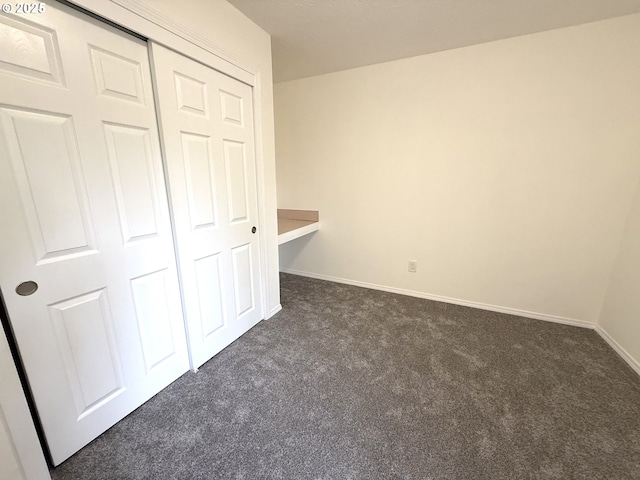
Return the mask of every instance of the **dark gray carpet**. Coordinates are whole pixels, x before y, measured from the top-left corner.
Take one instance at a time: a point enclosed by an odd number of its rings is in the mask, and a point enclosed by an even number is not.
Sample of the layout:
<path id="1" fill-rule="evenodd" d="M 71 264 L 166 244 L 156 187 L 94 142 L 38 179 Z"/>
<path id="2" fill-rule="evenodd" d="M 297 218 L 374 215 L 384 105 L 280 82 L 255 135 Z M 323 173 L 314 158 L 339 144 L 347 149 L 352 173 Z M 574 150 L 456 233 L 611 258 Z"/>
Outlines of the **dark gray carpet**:
<path id="1" fill-rule="evenodd" d="M 53 480 L 94 479 L 640 479 L 640 379 L 594 331 L 282 274 L 282 313 L 261 323 L 202 367 L 199 374 L 188 373 L 52 472 Z"/>

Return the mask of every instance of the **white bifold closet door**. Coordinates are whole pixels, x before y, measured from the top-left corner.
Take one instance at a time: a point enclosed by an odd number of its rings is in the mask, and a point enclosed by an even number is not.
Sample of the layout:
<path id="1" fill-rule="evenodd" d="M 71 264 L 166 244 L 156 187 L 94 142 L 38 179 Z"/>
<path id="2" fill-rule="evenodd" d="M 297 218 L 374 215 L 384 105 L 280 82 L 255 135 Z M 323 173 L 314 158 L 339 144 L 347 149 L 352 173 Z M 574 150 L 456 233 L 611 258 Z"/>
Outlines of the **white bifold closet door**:
<path id="1" fill-rule="evenodd" d="M 262 291 L 260 277 L 258 215 L 252 93 L 252 87 L 152 42 L 151 47 L 157 98 L 173 216 L 192 368 L 198 367 L 262 319 Z"/>
<path id="2" fill-rule="evenodd" d="M 188 358 L 147 49 L 146 43 L 66 7 L 47 1 L 45 13 L 15 16 L 0 14 L 0 265 L 0 286 L 37 409 L 55 465 L 61 462 L 189 369 Z M 234 262 L 245 277 L 251 254 L 235 251 Z M 241 309 L 253 304 L 255 297 L 239 299 Z M 238 156 L 237 144 L 224 146 Z"/>

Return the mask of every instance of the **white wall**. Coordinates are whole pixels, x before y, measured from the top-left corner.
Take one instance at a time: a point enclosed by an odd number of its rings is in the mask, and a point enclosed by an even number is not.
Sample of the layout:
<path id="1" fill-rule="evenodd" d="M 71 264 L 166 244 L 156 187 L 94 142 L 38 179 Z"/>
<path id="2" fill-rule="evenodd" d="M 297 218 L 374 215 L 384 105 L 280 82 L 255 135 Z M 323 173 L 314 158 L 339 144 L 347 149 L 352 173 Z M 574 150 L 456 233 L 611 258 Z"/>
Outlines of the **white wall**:
<path id="1" fill-rule="evenodd" d="M 278 84 L 275 89 L 278 202 L 280 208 L 318 209 L 321 217 L 321 231 L 280 247 L 282 270 L 387 287 L 560 320 L 596 323 L 640 171 L 640 14 L 615 19 Z M 418 260 L 418 273 L 407 273 L 407 260 Z"/>
<path id="2" fill-rule="evenodd" d="M 598 324 L 600 331 L 640 374 L 640 185 L 639 183 L 621 243 L 619 254 L 616 260 Z"/>
<path id="3" fill-rule="evenodd" d="M 257 154 L 262 156 L 264 168 L 258 170 L 259 190 L 265 204 L 266 218 L 261 219 L 263 223 L 263 234 L 267 235 L 269 245 L 266 257 L 268 308 L 267 315 L 278 310 L 280 305 L 278 263 L 276 204 L 276 185 L 274 131 L 273 94 L 271 52 L 271 40 L 268 34 L 225 0 L 190 0 L 186 3 L 173 0 L 143 0 L 149 7 L 168 17 L 232 56 L 253 72 L 257 72 L 259 97 L 256 102 L 260 105 L 261 116 L 257 121 Z"/>

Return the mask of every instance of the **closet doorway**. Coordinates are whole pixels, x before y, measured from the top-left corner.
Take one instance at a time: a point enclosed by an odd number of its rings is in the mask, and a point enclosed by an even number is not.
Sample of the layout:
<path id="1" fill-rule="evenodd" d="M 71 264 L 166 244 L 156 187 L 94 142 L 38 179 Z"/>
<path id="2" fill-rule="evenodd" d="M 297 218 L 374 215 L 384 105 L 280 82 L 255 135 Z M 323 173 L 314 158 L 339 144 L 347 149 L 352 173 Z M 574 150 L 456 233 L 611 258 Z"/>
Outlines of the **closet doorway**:
<path id="1" fill-rule="evenodd" d="M 176 251 L 191 251 L 178 227 L 185 221 L 199 234 L 208 228 L 192 220 L 202 218 L 168 195 L 164 169 L 185 168 L 185 159 L 200 167 L 204 161 L 195 136 L 166 139 L 162 142 L 169 153 L 175 145 L 190 154 L 162 159 L 156 105 L 161 104 L 163 124 L 170 125 L 176 113 L 165 112 L 161 95 L 154 91 L 147 42 L 66 6 L 47 1 L 45 13 L 27 15 L 0 15 L 0 197 L 3 234 L 0 238 L 0 284 L 13 333 L 53 462 L 56 466 L 188 370 L 199 365 L 262 319 L 258 234 L 250 233 L 256 221 L 252 131 L 240 137 L 211 130 L 211 160 L 222 163 L 210 169 L 224 176 L 227 186 L 211 183 L 210 188 L 219 229 L 218 243 L 187 261 L 185 254 L 176 259 Z M 170 192 L 197 196 L 208 187 L 198 175 L 196 189 L 170 181 Z M 184 83 L 184 108 L 192 106 L 191 84 Z M 239 104 L 227 103 L 223 107 L 233 121 Z M 252 110 L 241 110 L 244 125 L 251 125 Z M 233 98 L 246 98 L 231 87 L 224 90 Z M 245 187 L 242 198 L 237 186 Z M 208 99 L 215 93 L 205 89 Z"/>

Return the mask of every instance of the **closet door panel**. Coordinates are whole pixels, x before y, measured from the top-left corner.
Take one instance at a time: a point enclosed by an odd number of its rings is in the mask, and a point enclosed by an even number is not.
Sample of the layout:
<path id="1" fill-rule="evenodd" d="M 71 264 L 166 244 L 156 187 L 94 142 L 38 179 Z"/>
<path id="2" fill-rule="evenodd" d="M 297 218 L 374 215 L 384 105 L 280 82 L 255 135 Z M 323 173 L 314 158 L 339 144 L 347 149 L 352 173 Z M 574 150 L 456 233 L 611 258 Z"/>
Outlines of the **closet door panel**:
<path id="1" fill-rule="evenodd" d="M 186 180 L 186 188 L 188 199 L 189 214 L 192 230 L 216 228 L 216 205 L 214 188 L 213 165 L 211 153 L 211 137 L 181 132 L 182 153 L 184 160 L 184 172 Z"/>
<path id="2" fill-rule="evenodd" d="M 192 368 L 197 368 L 263 318 L 259 300 L 261 294 L 259 252 L 259 233 L 252 228 L 258 224 L 253 120 L 251 87 L 210 68 L 153 43 L 151 47 L 156 90 L 174 223 L 187 324 Z"/>
<path id="3" fill-rule="evenodd" d="M 0 14 L 0 205 L 0 222 L 4 228 L 0 240 L 0 286 L 21 357 L 54 463 L 58 464 L 189 369 L 181 305 L 146 43 L 55 2 L 47 2 L 45 13 L 23 16 Z"/>

